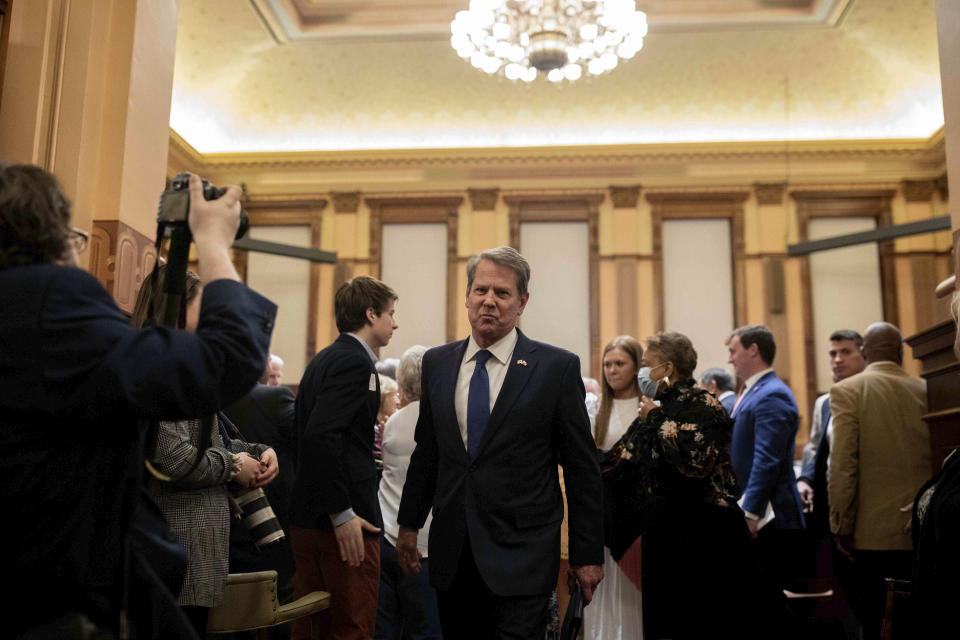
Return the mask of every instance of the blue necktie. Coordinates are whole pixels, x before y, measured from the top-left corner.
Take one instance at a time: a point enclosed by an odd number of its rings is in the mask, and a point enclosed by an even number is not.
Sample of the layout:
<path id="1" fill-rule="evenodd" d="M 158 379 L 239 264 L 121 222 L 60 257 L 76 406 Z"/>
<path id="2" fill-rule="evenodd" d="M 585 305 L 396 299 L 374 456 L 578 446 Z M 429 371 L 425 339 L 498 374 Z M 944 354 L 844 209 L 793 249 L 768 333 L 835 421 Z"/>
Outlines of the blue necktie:
<path id="1" fill-rule="evenodd" d="M 477 352 L 475 358 L 476 362 L 475 369 L 471 378 L 469 386 L 467 413 L 467 421 L 468 447 L 471 457 L 475 457 L 481 439 L 490 417 L 490 398 L 489 377 L 485 365 L 491 356 L 491 352 L 485 349 Z"/>

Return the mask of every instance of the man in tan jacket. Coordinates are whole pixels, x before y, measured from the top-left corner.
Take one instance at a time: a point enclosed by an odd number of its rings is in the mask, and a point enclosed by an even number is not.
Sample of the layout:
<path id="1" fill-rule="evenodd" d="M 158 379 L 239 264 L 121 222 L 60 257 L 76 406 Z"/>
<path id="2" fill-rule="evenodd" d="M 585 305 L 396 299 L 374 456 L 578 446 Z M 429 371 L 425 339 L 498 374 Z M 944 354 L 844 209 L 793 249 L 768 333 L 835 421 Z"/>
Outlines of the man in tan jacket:
<path id="1" fill-rule="evenodd" d="M 852 576 L 848 591 L 854 611 L 863 626 L 863 639 L 879 638 L 884 605 L 884 577 L 909 577 L 911 558 L 911 538 L 904 530 L 906 517 L 899 509 L 909 503 L 930 475 L 930 453 L 929 430 L 921 418 L 926 409 L 926 382 L 907 374 L 902 368 L 903 345 L 900 331 L 893 325 L 882 322 L 870 325 L 864 335 L 863 352 L 867 365 L 863 372 L 841 381 L 831 387 L 830 400 L 834 424 L 834 436 L 828 475 L 830 524 L 839 551 L 852 560 Z"/>

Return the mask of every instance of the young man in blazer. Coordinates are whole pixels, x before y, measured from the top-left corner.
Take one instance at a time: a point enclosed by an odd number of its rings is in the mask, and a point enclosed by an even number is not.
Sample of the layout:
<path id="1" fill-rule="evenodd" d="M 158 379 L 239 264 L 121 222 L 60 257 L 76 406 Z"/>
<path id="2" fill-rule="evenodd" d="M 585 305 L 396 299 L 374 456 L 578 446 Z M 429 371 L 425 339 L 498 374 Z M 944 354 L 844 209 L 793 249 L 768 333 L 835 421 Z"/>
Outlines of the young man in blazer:
<path id="1" fill-rule="evenodd" d="M 736 374 L 744 383 L 733 410 L 734 427 L 730 449 L 731 460 L 737 480 L 743 492 L 741 503 L 749 530 L 755 536 L 761 568 L 778 589 L 789 587 L 796 572 L 794 565 L 798 564 L 796 546 L 801 543 L 800 533 L 804 526 L 801 500 L 797 490 L 793 467 L 796 435 L 798 428 L 798 409 L 791 391 L 776 375 L 772 368 L 776 347 L 772 333 L 765 326 L 753 325 L 736 328 L 728 340 L 729 363 L 733 365 Z M 765 516 L 768 504 L 772 506 L 774 519 L 760 531 L 760 520 Z"/>
<path id="2" fill-rule="evenodd" d="M 304 373 L 296 401 L 295 420 L 298 450 L 297 472 L 293 489 L 291 538 L 295 564 L 295 597 L 317 590 L 332 592 L 331 609 L 296 622 L 293 636 L 296 640 L 324 637 L 338 640 L 372 638 L 374 632 L 379 580 L 379 534 L 382 522 L 378 499 L 378 478 L 373 456 L 374 427 L 380 403 L 380 389 L 375 367 L 375 350 L 387 345 L 398 326 L 394 319 L 396 293 L 384 282 L 362 275 L 342 285 L 335 294 L 335 315 L 340 337 L 314 357 Z"/>
<path id="3" fill-rule="evenodd" d="M 468 262 L 466 304 L 472 330 L 469 338 L 427 351 L 422 362 L 421 403 L 413 453 L 399 508 L 397 551 L 402 570 L 418 572 L 417 532 L 433 508 L 429 545 L 431 583 L 437 588 L 442 630 L 446 638 L 532 638 L 544 635 L 549 594 L 555 587 L 559 563 L 563 504 L 556 463 L 563 464 L 569 515 L 571 571 L 582 586 L 586 602 L 602 578 L 601 479 L 584 402 L 584 392 L 578 357 L 562 349 L 531 340 L 515 328 L 528 299 L 529 264 L 513 248 L 501 247 L 480 253 Z"/>

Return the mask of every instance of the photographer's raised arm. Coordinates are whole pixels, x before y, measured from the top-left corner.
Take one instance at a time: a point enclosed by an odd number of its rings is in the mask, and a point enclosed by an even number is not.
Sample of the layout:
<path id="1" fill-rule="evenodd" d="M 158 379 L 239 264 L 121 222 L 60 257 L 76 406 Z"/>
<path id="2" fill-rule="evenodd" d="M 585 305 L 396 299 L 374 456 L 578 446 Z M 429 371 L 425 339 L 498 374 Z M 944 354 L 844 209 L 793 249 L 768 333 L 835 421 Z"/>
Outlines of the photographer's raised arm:
<path id="1" fill-rule="evenodd" d="M 230 258 L 229 250 L 234 241 L 239 225 L 240 204 L 239 200 L 242 193 L 239 187 L 232 185 L 228 186 L 224 195 L 217 199 L 208 201 L 204 199 L 201 178 L 191 173 L 189 186 L 190 190 L 190 209 L 188 220 L 195 244 L 198 258 L 198 275 L 204 284 L 220 279 L 241 280 Z"/>

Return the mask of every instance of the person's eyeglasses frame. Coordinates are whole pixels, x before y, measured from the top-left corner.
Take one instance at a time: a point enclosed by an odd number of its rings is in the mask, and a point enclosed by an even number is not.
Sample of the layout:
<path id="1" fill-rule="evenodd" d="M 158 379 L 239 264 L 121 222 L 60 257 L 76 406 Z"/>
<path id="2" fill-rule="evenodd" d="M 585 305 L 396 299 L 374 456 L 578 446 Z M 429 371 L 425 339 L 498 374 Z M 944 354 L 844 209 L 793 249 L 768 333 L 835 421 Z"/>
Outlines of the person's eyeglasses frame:
<path id="1" fill-rule="evenodd" d="M 67 240 L 74 248 L 78 254 L 82 254 L 86 249 L 89 243 L 89 233 L 86 231 L 78 228 L 72 227 L 68 233 Z"/>

